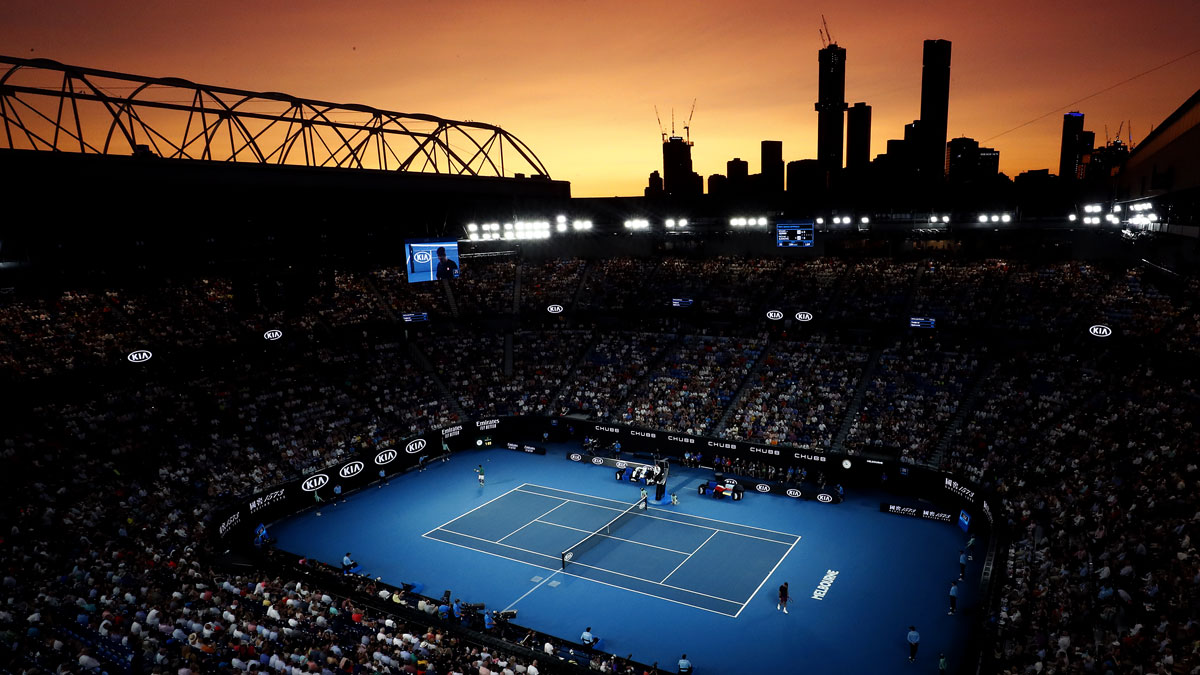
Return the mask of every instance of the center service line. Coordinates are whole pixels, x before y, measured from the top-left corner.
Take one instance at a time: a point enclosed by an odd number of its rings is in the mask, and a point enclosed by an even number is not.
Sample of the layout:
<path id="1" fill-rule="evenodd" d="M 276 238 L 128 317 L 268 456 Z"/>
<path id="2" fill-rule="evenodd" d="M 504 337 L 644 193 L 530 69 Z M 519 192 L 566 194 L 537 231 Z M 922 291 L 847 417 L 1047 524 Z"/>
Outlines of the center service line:
<path id="1" fill-rule="evenodd" d="M 516 600 L 506 607 L 501 611 L 507 611 L 513 607 L 530 594 L 547 582 L 562 570 L 555 570 L 552 574 L 546 577 L 540 582 L 521 596 Z"/>

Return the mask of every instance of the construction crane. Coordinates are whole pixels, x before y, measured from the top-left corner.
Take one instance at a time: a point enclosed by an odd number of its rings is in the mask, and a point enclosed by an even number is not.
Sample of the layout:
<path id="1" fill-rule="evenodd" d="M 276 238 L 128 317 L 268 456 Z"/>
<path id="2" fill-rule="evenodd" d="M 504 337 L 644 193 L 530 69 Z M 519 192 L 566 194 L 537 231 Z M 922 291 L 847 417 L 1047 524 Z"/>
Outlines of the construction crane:
<path id="1" fill-rule="evenodd" d="M 657 109 L 657 106 L 654 106 L 656 116 L 656 120 L 660 129 L 661 138 L 663 143 L 666 143 L 667 135 L 661 121 L 661 118 Z"/>
<path id="2" fill-rule="evenodd" d="M 694 98 L 690 113 L 687 122 L 684 126 L 687 143 L 689 145 L 691 145 L 690 138 L 690 126 L 692 118 L 694 114 L 696 103 L 696 99 Z"/>
<path id="3" fill-rule="evenodd" d="M 823 48 L 831 45 L 832 44 L 836 44 L 830 34 L 825 17 L 821 14 L 823 30 L 819 28 L 819 34 L 821 35 Z"/>

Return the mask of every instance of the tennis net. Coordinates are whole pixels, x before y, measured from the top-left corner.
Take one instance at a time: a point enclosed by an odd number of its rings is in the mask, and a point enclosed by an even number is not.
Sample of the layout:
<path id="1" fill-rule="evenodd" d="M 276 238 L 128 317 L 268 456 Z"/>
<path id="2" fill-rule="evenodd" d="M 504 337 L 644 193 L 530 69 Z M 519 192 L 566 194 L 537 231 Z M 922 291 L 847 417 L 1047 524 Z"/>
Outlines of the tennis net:
<path id="1" fill-rule="evenodd" d="M 643 497 L 601 528 L 589 535 L 561 553 L 562 568 L 566 569 L 568 563 L 570 562 L 582 552 L 590 548 L 602 538 L 611 535 L 614 530 L 636 517 L 635 511 L 646 508 L 647 498 Z"/>

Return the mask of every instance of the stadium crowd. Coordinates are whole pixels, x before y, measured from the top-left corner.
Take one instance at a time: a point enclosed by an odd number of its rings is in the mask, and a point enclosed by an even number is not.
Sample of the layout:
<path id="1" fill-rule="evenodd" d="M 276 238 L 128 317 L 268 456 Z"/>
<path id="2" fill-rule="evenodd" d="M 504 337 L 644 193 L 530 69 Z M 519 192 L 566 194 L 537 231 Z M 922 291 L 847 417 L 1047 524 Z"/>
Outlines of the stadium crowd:
<path id="1" fill-rule="evenodd" d="M 847 346 L 832 337 L 705 335 L 706 326 L 671 334 L 602 330 L 513 331 L 511 337 L 475 327 L 428 330 L 411 341 L 365 334 L 357 324 L 395 320 L 386 313 L 443 306 L 443 288 L 412 289 L 400 268 L 337 274 L 297 314 L 239 312 L 231 282 L 213 278 L 145 290 L 106 289 L 0 296 L 0 369 L 10 383 L 60 378 L 8 405 L 3 450 L 6 472 L 27 478 L 30 489 L 4 493 L 0 619 L 3 666 L 14 672 L 86 672 L 128 664 L 128 672 L 178 673 L 538 672 L 532 659 L 507 652 L 485 653 L 435 622 L 402 622 L 368 606 L 381 591 L 362 579 L 361 593 L 340 593 L 266 572 L 231 574 L 213 566 L 211 518 L 219 503 L 468 416 L 571 412 L 685 433 L 712 434 L 728 412 L 724 437 L 830 450 L 869 361 L 869 348 Z M 1107 271 L 1089 263 L 899 263 L 888 261 L 827 261 L 722 270 L 682 259 L 672 273 L 699 272 L 697 286 L 724 312 L 810 298 L 843 318 L 857 305 L 873 319 L 901 316 L 905 304 L 943 319 L 1009 329 L 1024 341 L 990 346 L 935 334 L 885 343 L 844 443 L 854 453 L 892 447 L 911 463 L 935 463 L 1002 497 L 999 521 L 1011 534 L 1011 551 L 991 622 L 995 673 L 1200 673 L 1200 565 L 1191 536 L 1200 517 L 1199 397 L 1194 376 L 1200 283 L 1190 278 L 1169 294 L 1138 268 Z M 535 308 L 582 288 L 581 307 L 630 308 L 647 289 L 673 289 L 648 260 L 615 259 L 590 263 L 584 283 L 582 261 L 555 262 L 522 270 L 522 304 Z M 1125 352 L 1083 345 L 1068 333 L 1097 316 L 1139 339 L 1140 349 Z M 149 335 L 181 357 L 134 377 L 123 355 Z M 287 338 L 229 359 L 208 358 L 287 316 Z M 759 477 L 801 481 L 799 470 L 722 456 L 721 467 Z M 504 305 L 504 294 L 475 289 L 477 307 Z M 752 280 L 725 296 L 712 283 L 743 275 Z M 793 279 L 803 290 L 769 288 L 771 278 Z M 109 377 L 69 379 L 80 370 Z M 762 283 L 759 298 L 738 299 Z"/>

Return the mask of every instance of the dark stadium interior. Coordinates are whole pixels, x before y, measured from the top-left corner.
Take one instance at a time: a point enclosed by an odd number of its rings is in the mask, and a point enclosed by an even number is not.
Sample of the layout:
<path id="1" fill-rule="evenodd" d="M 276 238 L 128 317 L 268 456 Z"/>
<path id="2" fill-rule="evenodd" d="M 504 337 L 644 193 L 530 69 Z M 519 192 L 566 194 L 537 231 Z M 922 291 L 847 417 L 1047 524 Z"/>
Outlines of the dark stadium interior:
<path id="1" fill-rule="evenodd" d="M 849 635 L 867 616 L 909 612 L 877 589 L 925 590 L 919 554 L 963 544 L 949 613 L 940 575 L 928 606 L 910 608 L 929 645 L 950 645 L 951 673 L 1200 673 L 1200 558 L 1190 537 L 1200 519 L 1200 175 L 1196 95 L 1098 178 L 1074 184 L 1043 173 L 993 189 L 911 176 L 860 195 L 838 159 L 824 190 L 672 195 L 653 179 L 644 197 L 578 198 L 561 176 L 396 170 L 92 153 L 0 143 L 0 182 L 7 194 L 0 231 L 0 421 L 6 489 L 0 514 L 0 673 L 204 673 L 559 674 L 677 672 L 674 660 L 583 645 L 562 620 L 587 624 L 584 604 L 507 614 L 467 596 L 467 619 L 446 614 L 451 592 L 411 573 L 403 558 L 475 538 L 479 545 L 448 566 L 467 589 L 499 586 L 482 560 L 530 524 L 619 541 L 604 522 L 615 500 L 637 505 L 633 464 L 674 467 L 696 510 L 656 493 L 645 503 L 678 519 L 680 546 L 645 564 L 660 587 L 709 542 L 684 529 L 721 520 L 734 543 L 665 602 L 705 595 L 723 624 L 660 623 L 652 606 L 623 628 L 707 646 L 737 643 L 726 661 L 695 662 L 695 672 L 850 672 L 837 653 L 875 673 L 912 672 L 904 624 L 872 643 Z M 798 663 L 754 655 L 757 635 L 791 651 L 791 623 L 760 630 L 778 596 L 776 571 L 803 538 L 837 540 L 848 570 L 795 581 L 791 619 L 817 638 L 793 646 Z M 389 537 L 385 518 L 407 519 L 415 544 L 398 538 L 386 577 L 342 554 L 342 535 Z M 645 578 L 621 587 L 606 576 L 569 575 L 570 548 L 548 536 L 530 569 L 564 578 L 586 599 L 591 581 L 649 598 Z M 542 521 L 545 502 L 597 510 L 576 525 Z M 541 462 L 557 486 L 495 474 Z M 935 527 L 937 535 L 880 553 L 870 546 Z M 444 527 L 475 512 L 497 537 Z M 404 502 L 446 493 L 440 512 Z M 619 617 L 623 595 L 605 589 L 607 610 Z M 7 65 L 71 69 L 2 56 Z M 732 510 L 744 498 L 771 515 Z M 0 79 L 0 102 L 22 93 Z M 934 672 L 936 654 L 922 653 L 921 672 Z M 296 546 L 276 546 L 276 524 Z M 461 486 L 439 488 L 452 467 Z M 834 99 L 816 110 L 842 112 Z"/>

